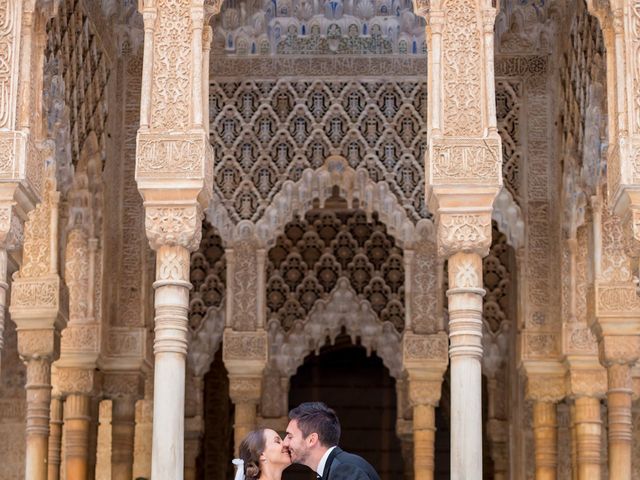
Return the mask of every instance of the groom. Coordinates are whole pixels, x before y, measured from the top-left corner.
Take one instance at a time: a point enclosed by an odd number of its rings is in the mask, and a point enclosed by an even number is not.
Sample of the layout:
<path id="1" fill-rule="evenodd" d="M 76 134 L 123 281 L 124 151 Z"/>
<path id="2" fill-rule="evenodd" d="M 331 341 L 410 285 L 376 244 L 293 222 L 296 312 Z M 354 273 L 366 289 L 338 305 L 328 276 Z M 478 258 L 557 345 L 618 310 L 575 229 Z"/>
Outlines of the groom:
<path id="1" fill-rule="evenodd" d="M 345 452 L 337 446 L 341 431 L 339 421 L 334 411 L 321 402 L 305 402 L 289 412 L 289 422 L 283 444 L 290 452 L 292 462 L 306 465 L 317 473 L 319 480 L 381 480 L 375 470 L 369 463 L 359 456 Z"/>

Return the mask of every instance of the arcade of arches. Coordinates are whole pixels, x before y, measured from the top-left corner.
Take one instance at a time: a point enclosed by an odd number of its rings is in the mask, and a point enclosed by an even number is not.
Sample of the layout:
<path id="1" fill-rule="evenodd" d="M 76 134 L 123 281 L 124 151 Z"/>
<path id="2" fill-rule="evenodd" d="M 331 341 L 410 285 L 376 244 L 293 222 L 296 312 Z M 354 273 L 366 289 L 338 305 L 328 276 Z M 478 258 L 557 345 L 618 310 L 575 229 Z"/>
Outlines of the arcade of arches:
<path id="1" fill-rule="evenodd" d="M 233 474 L 230 461 L 243 435 L 261 425 L 284 431 L 289 408 L 303 400 L 322 399 L 334 406 L 344 421 L 344 446 L 369 458 L 384 479 L 450 479 L 627 480 L 640 478 L 640 115 L 640 2 L 634 0 L 239 0 L 0 0 L 0 476 L 3 480 L 228 479 Z M 291 469 L 284 479 L 306 479 L 309 471 Z"/>

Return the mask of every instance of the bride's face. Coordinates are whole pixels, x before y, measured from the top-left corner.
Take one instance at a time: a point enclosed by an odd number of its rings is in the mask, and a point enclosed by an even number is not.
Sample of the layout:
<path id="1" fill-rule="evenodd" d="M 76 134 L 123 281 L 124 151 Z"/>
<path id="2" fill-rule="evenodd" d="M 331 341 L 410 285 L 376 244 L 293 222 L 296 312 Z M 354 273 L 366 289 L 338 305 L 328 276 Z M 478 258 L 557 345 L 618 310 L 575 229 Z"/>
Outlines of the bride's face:
<path id="1" fill-rule="evenodd" d="M 291 464 L 291 460 L 288 449 L 283 444 L 283 442 L 278 433 L 270 429 L 266 429 L 264 433 L 265 439 L 265 448 L 262 455 L 268 463 L 276 465 L 283 465 L 287 466 Z"/>

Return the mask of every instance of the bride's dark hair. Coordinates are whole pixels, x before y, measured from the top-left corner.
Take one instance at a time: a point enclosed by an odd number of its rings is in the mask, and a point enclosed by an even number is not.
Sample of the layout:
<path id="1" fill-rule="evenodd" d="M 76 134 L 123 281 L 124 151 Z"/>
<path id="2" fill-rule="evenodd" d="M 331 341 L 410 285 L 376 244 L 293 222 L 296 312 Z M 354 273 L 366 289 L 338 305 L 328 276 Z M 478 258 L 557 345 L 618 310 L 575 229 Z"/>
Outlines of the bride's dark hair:
<path id="1" fill-rule="evenodd" d="M 261 472 L 260 465 L 260 456 L 264 451 L 266 443 L 265 436 L 265 429 L 259 429 L 250 432 L 242 441 L 239 447 L 239 456 L 244 462 L 245 480 L 254 480 L 259 478 Z"/>

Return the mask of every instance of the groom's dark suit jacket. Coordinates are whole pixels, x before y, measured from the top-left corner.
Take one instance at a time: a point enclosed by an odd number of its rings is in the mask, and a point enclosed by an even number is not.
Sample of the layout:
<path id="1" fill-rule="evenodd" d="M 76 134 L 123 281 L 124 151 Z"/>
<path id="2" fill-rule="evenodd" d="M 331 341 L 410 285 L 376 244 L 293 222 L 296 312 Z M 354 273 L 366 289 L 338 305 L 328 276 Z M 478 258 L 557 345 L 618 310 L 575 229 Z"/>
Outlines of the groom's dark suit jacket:
<path id="1" fill-rule="evenodd" d="M 322 480 L 381 480 L 373 467 L 365 460 L 359 456 L 345 452 L 336 446 L 330 453 L 326 463 L 322 476 Z"/>

